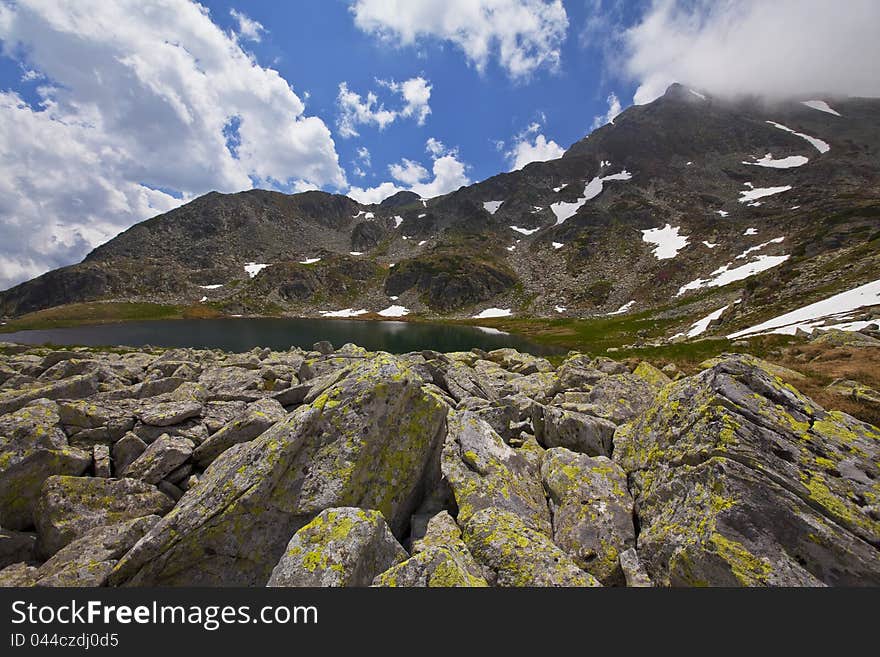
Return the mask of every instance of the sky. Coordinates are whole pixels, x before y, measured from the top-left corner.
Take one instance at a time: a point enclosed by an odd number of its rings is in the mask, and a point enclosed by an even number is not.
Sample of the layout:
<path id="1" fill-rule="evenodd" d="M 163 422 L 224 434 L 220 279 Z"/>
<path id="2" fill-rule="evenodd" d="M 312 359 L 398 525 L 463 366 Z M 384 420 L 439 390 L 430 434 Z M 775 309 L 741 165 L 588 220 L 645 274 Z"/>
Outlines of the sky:
<path id="1" fill-rule="evenodd" d="M 534 161 L 551 159 L 629 106 L 652 101 L 675 80 L 715 94 L 803 94 L 880 95 L 880 42 L 873 33 L 880 24 L 880 1 L 846 0 L 847 12 L 830 0 L 293 0 L 0 0 L 0 289 L 81 259 L 93 248 L 137 222 L 173 208 L 209 191 L 233 192 L 260 187 L 289 193 L 319 188 L 371 204 L 405 188 L 430 198 Z"/>

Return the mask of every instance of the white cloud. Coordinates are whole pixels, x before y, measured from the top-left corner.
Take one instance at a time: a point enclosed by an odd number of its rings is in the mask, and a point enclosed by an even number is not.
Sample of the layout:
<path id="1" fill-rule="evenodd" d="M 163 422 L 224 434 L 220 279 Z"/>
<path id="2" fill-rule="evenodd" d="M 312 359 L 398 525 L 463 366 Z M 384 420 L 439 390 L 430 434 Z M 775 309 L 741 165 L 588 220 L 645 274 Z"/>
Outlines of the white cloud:
<path id="1" fill-rule="evenodd" d="M 606 100 L 608 107 L 606 114 L 595 116 L 591 127 L 594 129 L 613 122 L 614 118 L 620 114 L 622 110 L 621 104 L 616 94 L 612 92 L 609 95 Z"/>
<path id="2" fill-rule="evenodd" d="M 430 137 L 426 144 L 426 150 L 432 154 L 433 163 L 431 173 L 419 163 L 403 158 L 400 163 L 390 165 L 389 170 L 393 178 L 404 186 L 388 181 L 371 188 L 364 188 L 353 186 L 349 188 L 347 195 L 363 204 L 378 203 L 400 191 L 412 191 L 424 198 L 431 198 L 446 194 L 472 182 L 466 174 L 466 165 L 458 159 L 457 149 L 448 150 L 440 141 Z M 424 180 L 432 175 L 431 180 Z"/>
<path id="3" fill-rule="evenodd" d="M 433 137 L 430 137 L 426 142 L 426 151 L 435 157 L 441 156 L 447 153 L 447 149 L 445 145 L 440 141 Z"/>
<path id="4" fill-rule="evenodd" d="M 542 127 L 541 123 L 533 122 L 513 139 L 513 147 L 505 154 L 511 165 L 511 171 L 519 170 L 531 162 L 552 160 L 559 158 L 565 153 L 565 149 L 555 142 L 546 138 L 540 131 Z M 500 150 L 504 148 L 502 141 Z"/>
<path id="5" fill-rule="evenodd" d="M 371 154 L 369 150 L 366 146 L 361 146 L 356 150 L 358 160 L 362 163 L 367 167 L 371 167 Z"/>
<path id="6" fill-rule="evenodd" d="M 266 31 L 263 25 L 259 22 L 252 19 L 243 13 L 231 8 L 230 15 L 237 21 L 239 35 L 245 39 L 257 42 L 261 42 L 261 33 Z"/>
<path id="7" fill-rule="evenodd" d="M 212 22 L 206 8 L 184 0 L 167 0 L 149 5 L 135 0 L 73 0 L 50 2 L 23 0 L 14 4 L 0 4 L 0 38 L 4 54 L 53 81 L 37 90 L 43 102 L 33 107 L 12 92 L 0 93 L 0 288 L 56 266 L 77 261 L 94 246 L 136 222 L 179 205 L 183 201 L 161 190 L 176 190 L 185 199 L 213 190 L 232 192 L 250 188 L 255 184 L 301 189 L 310 186 L 347 186 L 330 132 L 320 118 L 304 116 L 303 103 L 276 71 L 259 66 L 238 44 L 234 35 L 227 34 Z"/>
<path id="8" fill-rule="evenodd" d="M 880 3 L 875 0 L 849 0 L 843 4 L 820 0 L 749 0 L 716 2 L 696 1 L 656 0 L 639 22 L 625 32 L 626 71 L 640 83 L 633 100 L 639 104 L 649 102 L 662 94 L 669 84 L 676 81 L 721 95 L 758 94 L 770 97 L 795 96 L 820 92 L 845 95 L 880 96 L 880 80 L 875 63 L 880 60 L 880 42 L 877 38 L 877 27 L 880 23 Z"/>
<path id="9" fill-rule="evenodd" d="M 398 164 L 393 164 L 389 166 L 389 171 L 392 177 L 397 181 L 407 185 L 413 185 L 417 184 L 428 177 L 429 173 L 423 166 L 418 163 L 405 158 Z"/>
<path id="10" fill-rule="evenodd" d="M 388 42 L 403 46 L 415 45 L 428 37 L 451 42 L 461 49 L 467 59 L 482 72 L 490 59 L 496 59 L 512 78 L 526 77 L 543 66 L 554 70 L 560 59 L 560 50 L 568 29 L 568 17 L 560 0 L 356 0 L 351 8 L 356 26 L 368 33 L 376 34 Z"/>
<path id="11" fill-rule="evenodd" d="M 424 125 L 426 118 L 432 112 L 429 103 L 432 87 L 423 77 L 415 77 L 399 83 L 393 81 L 378 81 L 383 85 L 402 96 L 406 104 L 398 114 L 403 117 L 415 117 L 419 125 Z"/>
<path id="12" fill-rule="evenodd" d="M 364 97 L 348 88 L 347 82 L 340 83 L 337 98 L 337 105 L 339 112 L 337 119 L 337 127 L 342 137 L 358 136 L 357 125 L 374 125 L 382 130 L 399 118 L 415 118 L 419 125 L 423 125 L 431 110 L 429 103 L 431 92 L 431 86 L 424 78 L 417 77 L 398 83 L 393 81 L 377 80 L 378 84 L 401 96 L 404 103 L 400 110 L 388 110 L 379 100 L 377 95 L 371 91 Z"/>

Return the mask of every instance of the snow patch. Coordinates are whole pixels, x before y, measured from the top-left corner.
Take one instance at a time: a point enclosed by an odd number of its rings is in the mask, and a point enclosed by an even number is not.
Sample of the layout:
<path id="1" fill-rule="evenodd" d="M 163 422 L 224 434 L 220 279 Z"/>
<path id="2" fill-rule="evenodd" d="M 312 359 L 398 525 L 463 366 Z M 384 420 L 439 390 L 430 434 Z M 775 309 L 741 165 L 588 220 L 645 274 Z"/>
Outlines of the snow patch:
<path id="1" fill-rule="evenodd" d="M 695 290 L 705 287 L 721 287 L 773 268 L 789 259 L 789 255 L 772 256 L 764 255 L 757 255 L 754 260 L 738 267 L 731 269 L 732 263 L 728 263 L 710 274 L 712 278 L 706 279 L 700 278 L 690 282 L 680 288 L 676 296 L 680 296 L 690 290 Z"/>
<path id="2" fill-rule="evenodd" d="M 750 236 L 757 235 L 758 231 L 754 228 L 750 227 L 745 230 L 743 234 L 745 236 Z"/>
<path id="3" fill-rule="evenodd" d="M 482 311 L 476 315 L 472 316 L 472 318 L 478 319 L 489 318 L 505 317 L 513 315 L 511 309 L 489 308 Z"/>
<path id="4" fill-rule="evenodd" d="M 484 209 L 491 214 L 494 215 L 503 203 L 503 201 L 488 201 L 483 203 Z"/>
<path id="5" fill-rule="evenodd" d="M 510 252 L 514 251 L 516 247 L 514 246 L 516 245 L 512 245 L 507 247 L 506 246 L 506 251 L 507 250 Z"/>
<path id="6" fill-rule="evenodd" d="M 719 210 L 715 212 L 723 218 L 729 216 L 729 214 L 727 211 L 723 210 Z"/>
<path id="7" fill-rule="evenodd" d="M 567 308 L 566 307 L 558 305 L 554 307 L 555 312 L 560 313 L 566 312 Z"/>
<path id="8" fill-rule="evenodd" d="M 395 228 L 399 228 L 403 221 L 402 217 L 396 214 L 393 218 L 395 223 Z"/>
<path id="9" fill-rule="evenodd" d="M 569 183 L 565 183 L 561 185 L 553 188 L 553 191 L 557 193 L 561 191 L 563 189 L 568 186 Z"/>
<path id="10" fill-rule="evenodd" d="M 564 245 L 563 243 L 555 242 L 551 242 L 553 248 L 559 250 L 557 249 L 561 249 Z"/>
<path id="11" fill-rule="evenodd" d="M 656 228 L 641 231 L 643 236 L 642 241 L 656 245 L 653 254 L 658 260 L 675 258 L 679 251 L 689 244 L 688 237 L 679 234 L 680 227 L 673 227 L 668 223 L 662 228 Z"/>
<path id="12" fill-rule="evenodd" d="M 708 248 L 713 249 L 717 247 L 719 245 L 716 243 L 711 243 L 705 240 L 701 243 L 704 245 Z"/>
<path id="13" fill-rule="evenodd" d="M 410 310 L 404 306 L 398 305 L 392 305 L 378 312 L 377 314 L 384 317 L 400 317 L 409 314 Z"/>
<path id="14" fill-rule="evenodd" d="M 427 243 L 427 240 L 422 240 L 418 242 L 417 246 L 422 246 Z"/>
<path id="15" fill-rule="evenodd" d="M 586 184 L 584 189 L 583 196 L 574 202 L 563 202 L 555 203 L 550 206 L 557 219 L 556 225 L 560 225 L 573 215 L 588 201 L 596 197 L 602 192 L 604 183 L 608 181 L 623 181 L 632 179 L 632 174 L 624 169 L 621 172 L 602 177 L 595 177 Z"/>
<path id="16" fill-rule="evenodd" d="M 765 156 L 752 162 L 743 161 L 742 164 L 754 166 L 759 166 L 769 168 L 776 168 L 781 169 L 798 167 L 805 164 L 809 161 L 808 157 L 797 155 L 774 160 L 772 153 L 767 153 Z"/>
<path id="17" fill-rule="evenodd" d="M 210 290 L 218 289 L 219 288 L 223 287 L 223 284 L 212 284 L 210 285 L 200 285 L 199 287 L 203 289 Z"/>
<path id="18" fill-rule="evenodd" d="M 730 305 L 726 305 L 694 323 L 686 333 L 685 336 L 688 338 L 692 338 L 704 333 L 712 322 L 720 318 L 723 313 Z"/>
<path id="19" fill-rule="evenodd" d="M 420 214 L 416 217 L 420 219 L 425 217 L 428 215 L 424 213 Z"/>
<path id="20" fill-rule="evenodd" d="M 830 318 L 836 318 L 864 307 L 880 304 L 880 279 L 816 302 L 746 329 L 727 335 L 729 339 L 765 332 L 793 334 L 800 328 L 811 332 L 820 322 Z M 853 323 L 849 322 L 828 326 L 823 328 L 836 328 L 849 325 L 854 326 L 862 322 Z M 843 330 L 861 330 L 852 328 Z"/>
<path id="21" fill-rule="evenodd" d="M 365 219 L 370 220 L 368 219 L 373 219 L 375 215 L 374 214 L 373 212 L 366 212 L 364 215 Z"/>
<path id="22" fill-rule="evenodd" d="M 812 137 L 803 133 L 798 132 L 781 124 L 771 121 L 766 122 L 777 128 L 793 134 L 807 141 L 821 153 L 829 152 L 830 148 L 828 143 L 820 139 Z"/>
<path id="23" fill-rule="evenodd" d="M 510 335 L 507 332 L 491 327 L 475 326 L 474 328 L 486 334 L 493 335 Z"/>
<path id="24" fill-rule="evenodd" d="M 314 264 L 322 260 L 318 257 L 315 258 L 308 258 L 302 261 L 299 261 L 299 264 L 307 265 Z"/>
<path id="25" fill-rule="evenodd" d="M 200 303 L 204 303 L 208 298 L 207 296 L 203 296 L 200 300 Z"/>
<path id="26" fill-rule="evenodd" d="M 341 318 L 352 317 L 368 313 L 367 309 L 355 310 L 349 308 L 335 311 L 320 311 L 320 314 L 325 317 L 334 318 Z"/>
<path id="27" fill-rule="evenodd" d="M 689 92 L 693 95 L 701 99 L 702 100 L 706 100 L 706 96 L 692 89 L 688 89 Z"/>
<path id="28" fill-rule="evenodd" d="M 771 244 L 777 244 L 783 242 L 785 238 L 784 237 L 780 237 L 765 242 L 756 246 L 749 247 L 740 254 L 734 259 L 743 259 L 747 257 L 750 253 L 761 250 L 765 247 Z"/>
<path id="29" fill-rule="evenodd" d="M 739 192 L 741 198 L 737 200 L 741 203 L 754 201 L 758 199 L 788 191 L 792 189 L 792 186 L 786 185 L 787 186 L 782 186 L 763 188 L 756 188 L 752 186 L 748 189 Z"/>
<path id="30" fill-rule="evenodd" d="M 839 117 L 842 116 L 838 112 L 831 108 L 825 101 L 819 100 L 809 100 L 807 101 L 802 101 L 802 104 L 813 109 L 828 113 Z"/>
<path id="31" fill-rule="evenodd" d="M 256 277 L 259 272 L 271 265 L 265 264 L 250 262 L 244 265 L 244 269 L 251 279 L 252 278 Z"/>
<path id="32" fill-rule="evenodd" d="M 540 227 L 532 229 L 521 228 L 517 226 L 511 225 L 510 228 L 515 231 L 524 235 L 528 236 L 533 234 L 537 232 L 542 229 Z"/>
<path id="33" fill-rule="evenodd" d="M 617 310 L 606 314 L 610 316 L 627 313 L 636 302 L 632 300 L 623 305 Z"/>
<path id="34" fill-rule="evenodd" d="M 363 255 L 363 252 L 355 251 L 349 251 L 350 255 L 355 256 L 359 256 Z"/>

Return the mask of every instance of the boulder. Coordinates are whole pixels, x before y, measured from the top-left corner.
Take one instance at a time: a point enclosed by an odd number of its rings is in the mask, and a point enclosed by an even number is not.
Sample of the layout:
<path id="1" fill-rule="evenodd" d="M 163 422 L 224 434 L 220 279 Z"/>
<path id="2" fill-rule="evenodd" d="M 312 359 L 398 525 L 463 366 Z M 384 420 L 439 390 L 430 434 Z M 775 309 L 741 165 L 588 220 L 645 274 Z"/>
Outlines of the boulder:
<path id="1" fill-rule="evenodd" d="M 281 559 L 272 571 L 268 586 L 356 587 L 370 585 L 375 577 L 392 566 L 405 560 L 408 555 L 392 534 L 380 512 L 347 507 L 324 510 L 312 521 L 296 532 L 288 544 Z"/>
<path id="2" fill-rule="evenodd" d="M 36 560 L 36 534 L 29 532 L 19 532 L 11 530 L 0 529 L 0 570 L 14 563 L 21 562 L 31 562 Z"/>
<path id="3" fill-rule="evenodd" d="M 46 558 L 91 529 L 149 515 L 161 515 L 168 512 L 173 505 L 171 500 L 147 483 L 130 479 L 106 479 L 86 477 L 52 476 L 44 484 L 34 512 L 37 529 L 39 552 Z"/>
<path id="4" fill-rule="evenodd" d="M 110 450 L 106 445 L 98 444 L 93 447 L 93 469 L 95 477 L 108 478 L 111 476 L 111 469 Z"/>
<path id="5" fill-rule="evenodd" d="M 880 581 L 880 521 L 869 513 L 870 501 L 880 495 L 880 430 L 841 413 L 825 411 L 752 357 L 731 355 L 719 359 L 707 370 L 667 386 L 643 418 L 617 431 L 614 458 L 628 473 L 640 523 L 638 553 L 651 579 L 659 585 L 877 585 Z"/>
<path id="6" fill-rule="evenodd" d="M 79 475 L 86 471 L 92 461 L 92 453 L 70 447 L 60 424 L 57 404 L 50 401 L 38 401 L 21 409 L 0 417 L 0 523 L 4 528 L 16 530 L 26 529 L 33 526 L 33 508 L 42 486 L 48 476 L 58 474 Z"/>
<path id="7" fill-rule="evenodd" d="M 312 349 L 317 352 L 323 355 L 327 355 L 332 354 L 335 350 L 331 342 L 325 340 L 314 343 Z"/>
<path id="8" fill-rule="evenodd" d="M 143 480 L 149 483 L 156 484 L 188 460 L 193 452 L 193 444 L 190 440 L 165 434 L 147 447 L 145 451 L 132 462 L 125 470 L 125 475 L 130 478 Z"/>
<path id="9" fill-rule="evenodd" d="M 45 385 L 40 385 L 23 390 L 13 390 L 0 393 L 0 415 L 11 413 L 22 408 L 37 399 L 47 399 L 51 400 L 66 399 L 79 399 L 88 397 L 98 392 L 100 380 L 98 375 L 92 373 L 72 377 Z"/>
<path id="10" fill-rule="evenodd" d="M 634 587 L 641 588 L 652 587 L 653 585 L 647 573 L 642 565 L 635 548 L 631 547 L 620 553 L 619 559 L 621 569 L 623 573 L 627 587 Z"/>
<path id="11" fill-rule="evenodd" d="M 36 581 L 38 570 L 36 566 L 24 562 L 20 562 L 8 566 L 0 571 L 0 588 L 15 587 L 26 587 L 33 586 Z"/>
<path id="12" fill-rule="evenodd" d="M 274 399 L 264 399 L 253 403 L 238 417 L 205 440 L 193 453 L 193 460 L 202 467 L 206 467 L 224 451 L 235 444 L 252 440 L 276 423 L 287 417 L 282 405 Z"/>
<path id="13" fill-rule="evenodd" d="M 93 399 L 86 400 L 68 401 L 60 402 L 58 406 L 61 422 L 71 440 L 87 444 L 98 442 L 112 443 L 118 440 L 134 427 L 137 404 L 122 400 L 114 401 L 97 401 Z"/>
<path id="14" fill-rule="evenodd" d="M 612 443 L 616 425 L 608 420 L 547 405 L 543 410 L 543 420 L 537 433 L 538 440 L 545 448 L 562 447 L 592 456 L 609 456 L 612 451 Z"/>
<path id="15" fill-rule="evenodd" d="M 641 361 L 632 372 L 633 375 L 644 380 L 655 387 L 660 388 L 671 382 L 671 378 L 662 371 L 646 361 Z"/>
<path id="16" fill-rule="evenodd" d="M 124 554 L 153 526 L 160 520 L 157 515 L 149 515 L 114 524 L 94 527 L 59 551 L 38 568 L 34 576 L 34 585 L 44 587 L 98 587 L 106 585 L 108 576 L 120 557 Z"/>
<path id="17" fill-rule="evenodd" d="M 442 452 L 441 463 L 442 473 L 452 489 L 458 509 L 458 521 L 465 525 L 478 510 L 490 507 L 504 509 L 522 518 L 526 526 L 550 536 L 552 530 L 549 511 L 540 478 L 539 465 L 525 452 L 506 445 L 499 435 L 484 421 L 469 412 L 451 412 L 448 421 L 448 435 Z"/>
<path id="18" fill-rule="evenodd" d="M 476 560 L 495 574 L 497 586 L 534 586 L 539 587 L 556 586 L 575 587 L 600 586 L 599 582 L 591 575 L 581 570 L 569 556 L 543 533 L 528 527 L 519 516 L 499 508 L 487 507 L 475 513 L 465 525 L 464 541 Z"/>
<path id="19" fill-rule="evenodd" d="M 542 480 L 549 496 L 553 520 L 553 539 L 575 562 L 578 566 L 592 574 L 606 586 L 623 584 L 624 577 L 619 558 L 620 553 L 635 545 L 635 530 L 633 524 L 633 501 L 627 488 L 626 475 L 620 467 L 604 456 L 590 457 L 560 447 L 545 451 L 541 468 Z"/>
<path id="20" fill-rule="evenodd" d="M 426 489 L 425 474 L 444 436 L 446 404 L 422 390 L 421 385 L 393 356 L 381 353 L 353 368 L 350 374 L 310 405 L 305 405 L 254 440 L 233 446 L 212 463 L 195 486 L 190 488 L 171 513 L 160 522 L 120 561 L 110 579 L 113 584 L 146 585 L 264 585 L 292 535 L 324 509 L 346 505 L 379 510 L 399 537 Z"/>
<path id="21" fill-rule="evenodd" d="M 138 412 L 138 417 L 144 424 L 156 427 L 166 427 L 179 424 L 191 418 L 200 417 L 202 410 L 202 403 L 197 401 L 180 401 L 176 402 L 163 402 L 147 405 Z"/>
<path id="22" fill-rule="evenodd" d="M 641 377 L 628 373 L 608 375 L 599 381 L 590 389 L 590 404 L 581 409 L 592 415 L 609 420 L 615 424 L 622 424 L 642 415 L 652 404 L 660 388 Z"/>
<path id="23" fill-rule="evenodd" d="M 128 466 L 138 458 L 147 448 L 147 444 L 133 433 L 127 433 L 125 436 L 114 444 L 112 450 L 112 458 L 113 474 L 118 477 L 124 476 Z"/>
<path id="24" fill-rule="evenodd" d="M 500 392 L 501 396 L 522 395 L 543 404 L 548 403 L 560 389 L 559 379 L 555 372 L 538 372 L 533 374 L 512 379 L 503 386 Z"/>
<path id="25" fill-rule="evenodd" d="M 441 546 L 431 546 L 399 564 L 376 576 L 372 583 L 374 587 L 487 587 L 488 583 L 480 574 L 476 574 L 465 559 L 460 554 Z"/>

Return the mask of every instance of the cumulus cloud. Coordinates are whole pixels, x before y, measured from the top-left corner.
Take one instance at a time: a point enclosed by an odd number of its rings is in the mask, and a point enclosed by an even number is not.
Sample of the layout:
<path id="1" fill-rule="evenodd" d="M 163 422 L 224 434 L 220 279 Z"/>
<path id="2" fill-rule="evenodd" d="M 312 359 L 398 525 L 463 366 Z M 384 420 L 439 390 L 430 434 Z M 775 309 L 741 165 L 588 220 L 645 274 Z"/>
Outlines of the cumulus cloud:
<path id="1" fill-rule="evenodd" d="M 608 107 L 607 112 L 603 115 L 599 115 L 595 116 L 591 127 L 594 129 L 613 122 L 614 118 L 620 114 L 622 110 L 621 104 L 616 94 L 612 92 L 609 95 L 606 100 Z"/>
<path id="2" fill-rule="evenodd" d="M 249 17 L 245 14 L 234 9 L 230 9 L 230 14 L 236 21 L 238 25 L 238 33 L 242 38 L 256 42 L 261 42 L 261 35 L 265 30 L 264 26 L 259 22 Z"/>
<path id="3" fill-rule="evenodd" d="M 415 118 L 419 126 L 423 125 L 431 110 L 429 103 L 432 87 L 423 77 L 415 77 L 399 83 L 392 80 L 377 80 L 378 84 L 401 96 L 404 105 L 399 109 L 389 110 L 379 100 L 378 96 L 370 90 L 365 97 L 348 89 L 347 81 L 340 83 L 337 98 L 338 115 L 337 126 L 339 133 L 342 137 L 358 136 L 357 125 L 374 125 L 382 130 L 399 118 Z"/>
<path id="4" fill-rule="evenodd" d="M 398 164 L 393 164 L 389 166 L 389 171 L 392 177 L 399 182 L 408 185 L 415 185 L 429 176 L 427 169 L 418 163 L 405 158 Z"/>
<path id="5" fill-rule="evenodd" d="M 566 150 L 554 141 L 548 139 L 540 132 L 542 128 L 541 123 L 533 122 L 513 139 L 513 145 L 510 150 L 506 152 L 506 158 L 511 164 L 511 171 L 519 170 L 531 162 L 550 160 L 560 158 Z M 500 142 L 499 150 L 504 148 L 503 142 Z"/>
<path id="6" fill-rule="evenodd" d="M 347 192 L 348 196 L 364 204 L 378 203 L 400 191 L 413 191 L 423 198 L 431 198 L 446 194 L 472 182 L 466 174 L 466 165 L 459 160 L 457 150 L 448 149 L 439 141 L 430 137 L 426 143 L 426 150 L 431 156 L 433 161 L 430 174 L 425 167 L 414 161 L 403 158 L 400 163 L 390 165 L 389 170 L 392 177 L 402 186 L 388 180 L 374 187 L 364 188 L 353 186 Z"/>
<path id="7" fill-rule="evenodd" d="M 626 51 L 625 70 L 640 83 L 633 100 L 637 104 L 649 102 L 662 94 L 670 83 L 677 81 L 721 95 L 757 94 L 770 97 L 795 96 L 820 92 L 844 95 L 880 96 L 880 80 L 875 63 L 880 60 L 880 42 L 877 38 L 877 27 L 880 23 L 880 3 L 875 0 L 849 0 L 843 4 L 820 0 L 724 0 L 655 0 L 639 22 L 623 34 Z"/>
<path id="8" fill-rule="evenodd" d="M 356 0 L 351 8 L 356 26 L 365 32 L 378 35 L 385 41 L 402 46 L 414 45 L 425 39 L 433 38 L 454 43 L 478 70 L 483 71 L 490 59 L 496 59 L 512 78 L 524 78 L 543 66 L 552 69 L 559 65 L 561 47 L 568 29 L 568 16 L 560 0 Z"/>
<path id="9" fill-rule="evenodd" d="M 0 4 L 0 37 L 3 53 L 51 80 L 40 88 L 41 102 L 31 106 L 13 91 L 0 93 L 0 289 L 54 267 L 77 261 L 93 247 L 136 222 L 169 209 L 192 197 L 213 190 L 233 192 L 259 185 L 297 190 L 317 186 L 347 187 L 330 132 L 321 119 L 305 116 L 302 101 L 276 71 L 262 67 L 240 48 L 236 38 L 213 24 L 206 9 L 186 0 L 165 0 L 147 5 L 136 0 L 73 0 L 50 2 L 22 0 L 13 4 Z"/>

